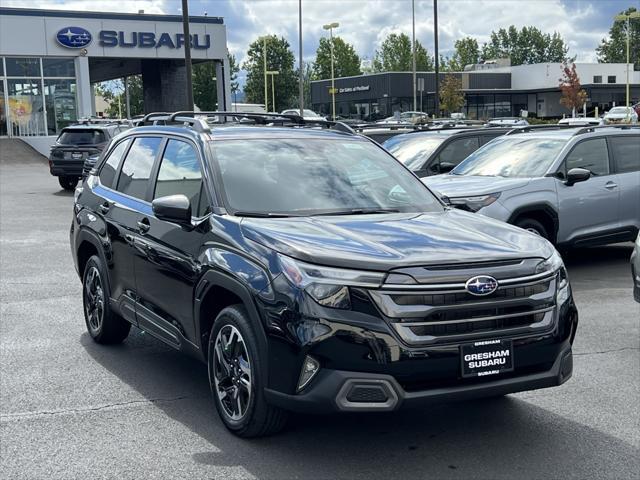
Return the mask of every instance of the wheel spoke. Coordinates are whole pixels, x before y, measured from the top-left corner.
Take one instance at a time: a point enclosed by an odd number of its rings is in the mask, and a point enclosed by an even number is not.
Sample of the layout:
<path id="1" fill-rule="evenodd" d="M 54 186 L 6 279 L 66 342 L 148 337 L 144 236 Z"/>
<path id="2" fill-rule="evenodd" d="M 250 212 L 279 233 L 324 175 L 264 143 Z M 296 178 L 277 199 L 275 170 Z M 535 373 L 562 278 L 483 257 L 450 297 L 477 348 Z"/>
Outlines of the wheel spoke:
<path id="1" fill-rule="evenodd" d="M 215 346 L 216 356 L 218 358 L 220 366 L 221 366 L 224 371 L 224 377 L 228 377 L 230 372 L 230 367 L 227 359 L 224 354 L 223 350 L 220 343 L 218 341 Z"/>

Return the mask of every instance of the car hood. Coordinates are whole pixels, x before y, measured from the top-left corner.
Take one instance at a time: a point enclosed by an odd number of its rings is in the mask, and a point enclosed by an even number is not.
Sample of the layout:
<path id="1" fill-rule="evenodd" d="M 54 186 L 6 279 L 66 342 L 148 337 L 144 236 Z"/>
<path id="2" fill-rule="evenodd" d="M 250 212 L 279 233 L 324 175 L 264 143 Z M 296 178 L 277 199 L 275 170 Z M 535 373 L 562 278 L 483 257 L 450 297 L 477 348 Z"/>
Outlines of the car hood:
<path id="1" fill-rule="evenodd" d="M 447 197 L 473 196 L 501 192 L 508 190 L 525 186 L 530 182 L 530 178 L 508 178 L 489 176 L 474 176 L 443 174 L 420 179 L 432 190 Z"/>
<path id="2" fill-rule="evenodd" d="M 546 240 L 516 227 L 479 215 L 447 208 L 444 212 L 417 214 L 413 213 L 336 216 L 296 217 L 266 219 L 246 218 L 241 221 L 241 229 L 244 237 L 285 255 L 304 261 L 323 265 L 370 270 L 385 271 L 400 267 L 536 257 L 547 258 L 554 251 Z"/>

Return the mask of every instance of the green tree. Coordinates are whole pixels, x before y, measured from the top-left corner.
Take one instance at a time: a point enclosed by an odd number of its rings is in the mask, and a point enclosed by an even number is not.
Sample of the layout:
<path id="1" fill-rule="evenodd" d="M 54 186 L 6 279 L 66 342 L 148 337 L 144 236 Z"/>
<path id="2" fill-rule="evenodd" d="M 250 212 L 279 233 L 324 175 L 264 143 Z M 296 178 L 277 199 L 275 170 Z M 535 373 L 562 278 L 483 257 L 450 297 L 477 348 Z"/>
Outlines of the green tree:
<path id="1" fill-rule="evenodd" d="M 626 63 L 627 21 L 614 21 L 609 31 L 609 37 L 602 40 L 600 45 L 596 49 L 598 61 L 608 63 Z M 634 64 L 634 70 L 640 70 L 640 18 L 630 19 L 630 62 Z M 635 7 L 631 7 L 620 14 L 628 14 L 637 11 Z"/>
<path id="2" fill-rule="evenodd" d="M 512 65 L 552 62 L 562 62 L 567 60 L 568 48 L 560 34 L 556 32 L 552 34 L 544 33 L 534 26 L 523 27 L 520 31 L 513 25 L 506 29 L 502 28 L 497 31 L 492 31 L 489 43 L 483 45 L 480 57 L 484 60 L 509 57 Z"/>
<path id="3" fill-rule="evenodd" d="M 193 91 L 194 103 L 201 111 L 215 111 L 217 108 L 217 93 L 215 65 L 214 61 L 200 62 L 193 65 Z"/>
<path id="4" fill-rule="evenodd" d="M 96 87 L 96 93 L 103 97 L 109 105 L 105 112 L 110 118 L 122 118 L 126 117 L 126 98 L 124 86 L 124 81 L 120 79 L 100 83 Z M 127 77 L 127 83 L 129 94 L 130 115 L 133 116 L 139 115 L 144 113 L 144 103 L 143 96 L 142 79 L 141 74 Z"/>
<path id="5" fill-rule="evenodd" d="M 239 83 L 237 79 L 239 71 L 239 66 L 235 57 L 236 55 L 228 54 L 229 68 L 230 70 L 229 74 L 230 78 L 230 87 L 232 95 L 238 94 L 239 89 Z"/>
<path id="6" fill-rule="evenodd" d="M 464 93 L 462 89 L 462 82 L 456 75 L 446 75 L 440 87 L 440 106 L 443 111 L 450 113 L 458 112 L 464 104 Z"/>
<path id="7" fill-rule="evenodd" d="M 452 57 L 448 60 L 447 69 L 450 71 L 463 71 L 466 65 L 475 64 L 479 63 L 480 53 L 480 49 L 477 40 L 471 37 L 466 37 L 456 41 L 454 45 L 455 49 L 455 52 Z"/>
<path id="8" fill-rule="evenodd" d="M 341 37 L 333 37 L 334 61 L 334 74 L 335 78 L 359 75 L 362 73 L 360 67 L 360 59 L 352 45 L 346 42 Z M 323 37 L 319 40 L 319 45 L 316 52 L 316 58 L 312 68 L 312 75 L 314 80 L 318 80 L 331 78 L 331 39 Z"/>
<path id="9" fill-rule="evenodd" d="M 412 48 L 410 39 L 405 33 L 398 34 L 392 33 L 381 44 L 380 50 L 376 50 L 373 62 L 373 70 L 376 72 L 393 71 L 412 71 Z M 417 71 L 432 71 L 434 68 L 433 59 L 428 54 L 426 49 L 421 45 L 419 41 L 416 41 L 416 67 Z"/>
<path id="10" fill-rule="evenodd" d="M 267 70 L 277 71 L 280 73 L 275 76 L 275 105 L 278 110 L 295 107 L 297 102 L 298 82 L 297 73 L 294 69 L 294 55 L 287 40 L 283 37 L 279 37 L 269 34 L 266 38 L 267 48 Z M 263 38 L 257 38 L 249 47 L 247 54 L 247 59 L 243 64 L 243 68 L 247 73 L 246 81 L 244 90 L 247 103 L 265 103 L 264 92 L 264 78 L 263 70 L 264 48 Z M 273 110 L 273 100 L 271 96 L 271 80 L 269 77 L 268 84 L 269 110 Z"/>

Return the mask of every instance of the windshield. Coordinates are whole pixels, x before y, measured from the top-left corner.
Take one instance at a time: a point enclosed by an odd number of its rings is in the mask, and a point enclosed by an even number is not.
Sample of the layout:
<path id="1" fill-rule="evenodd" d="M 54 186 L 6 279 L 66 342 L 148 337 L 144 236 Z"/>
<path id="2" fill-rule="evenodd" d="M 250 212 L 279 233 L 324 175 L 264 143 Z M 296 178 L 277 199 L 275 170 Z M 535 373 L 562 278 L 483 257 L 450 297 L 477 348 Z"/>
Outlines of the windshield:
<path id="1" fill-rule="evenodd" d="M 514 177 L 539 177 L 545 174 L 566 142 L 566 140 L 547 139 L 543 138 L 502 137 L 496 139 L 473 153 L 450 172 L 455 175 L 468 175 Z"/>
<path id="2" fill-rule="evenodd" d="M 74 129 L 72 130 L 63 130 L 58 140 L 59 143 L 67 145 L 90 145 L 102 143 L 106 140 L 103 132 L 99 130 L 89 129 Z"/>
<path id="3" fill-rule="evenodd" d="M 443 207 L 424 185 L 383 150 L 367 141 L 314 139 L 278 139 L 238 140 L 217 140 L 211 143 L 228 205 L 238 215 L 296 215 L 401 212 L 441 211 Z"/>
<path id="4" fill-rule="evenodd" d="M 625 114 L 629 111 L 630 113 L 632 110 L 631 108 L 623 107 L 615 107 L 608 111 L 610 112 L 607 113 L 620 114 Z"/>
<path id="5" fill-rule="evenodd" d="M 447 138 L 443 136 L 407 134 L 409 135 L 403 135 L 395 136 L 384 142 L 383 146 L 407 167 L 412 170 L 419 170 L 427 159 L 438 147 Z"/>

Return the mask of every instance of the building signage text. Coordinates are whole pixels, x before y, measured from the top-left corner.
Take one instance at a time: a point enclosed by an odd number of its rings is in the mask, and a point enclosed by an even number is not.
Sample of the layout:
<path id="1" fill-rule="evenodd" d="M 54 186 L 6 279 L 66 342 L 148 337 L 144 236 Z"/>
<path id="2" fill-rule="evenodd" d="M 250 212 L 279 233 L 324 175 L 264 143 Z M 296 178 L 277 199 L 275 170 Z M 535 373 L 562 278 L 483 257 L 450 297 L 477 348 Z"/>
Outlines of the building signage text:
<path id="1" fill-rule="evenodd" d="M 110 30 L 101 30 L 98 35 L 98 44 L 103 47 L 146 48 L 159 48 L 164 47 L 172 49 L 178 49 L 183 47 L 185 43 L 185 36 L 181 33 L 171 34 L 166 32 L 158 34 L 154 32 L 129 32 Z M 91 33 L 86 29 L 79 27 L 65 27 L 57 32 L 56 39 L 59 44 L 67 48 L 83 48 L 91 43 L 92 37 Z M 210 34 L 201 35 L 193 33 L 190 37 L 190 44 L 192 49 L 199 50 L 205 50 L 211 48 L 211 38 Z"/>
<path id="2" fill-rule="evenodd" d="M 367 91 L 371 90 L 369 84 L 364 86 L 344 87 L 337 89 L 336 88 L 337 92 L 335 93 L 349 93 L 356 92 Z"/>

